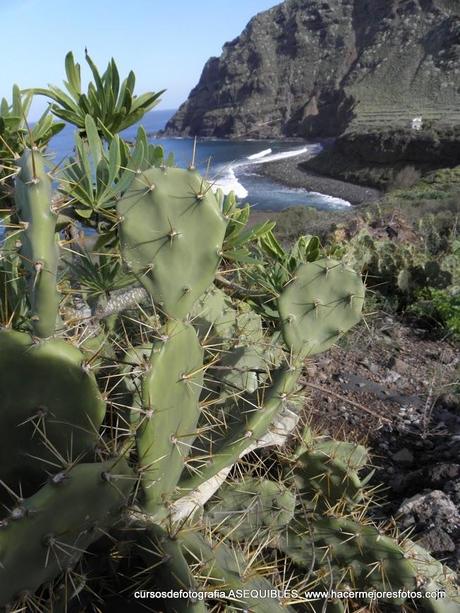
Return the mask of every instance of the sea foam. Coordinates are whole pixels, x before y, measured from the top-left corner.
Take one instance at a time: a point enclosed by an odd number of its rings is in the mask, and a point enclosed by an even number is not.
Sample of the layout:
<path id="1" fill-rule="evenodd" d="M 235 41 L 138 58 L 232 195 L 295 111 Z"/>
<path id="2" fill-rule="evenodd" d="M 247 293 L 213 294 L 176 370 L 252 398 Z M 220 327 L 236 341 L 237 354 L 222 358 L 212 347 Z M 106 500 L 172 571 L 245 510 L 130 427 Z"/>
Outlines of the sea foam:
<path id="1" fill-rule="evenodd" d="M 248 191 L 240 181 L 237 176 L 238 170 L 248 172 L 252 166 L 294 157 L 307 153 L 313 155 L 317 155 L 322 149 L 321 144 L 311 144 L 303 147 L 277 153 L 273 153 L 271 148 L 265 149 L 221 167 L 217 168 L 217 175 L 212 183 L 214 190 L 221 189 L 225 195 L 233 191 L 238 198 L 243 199 L 248 196 Z"/>

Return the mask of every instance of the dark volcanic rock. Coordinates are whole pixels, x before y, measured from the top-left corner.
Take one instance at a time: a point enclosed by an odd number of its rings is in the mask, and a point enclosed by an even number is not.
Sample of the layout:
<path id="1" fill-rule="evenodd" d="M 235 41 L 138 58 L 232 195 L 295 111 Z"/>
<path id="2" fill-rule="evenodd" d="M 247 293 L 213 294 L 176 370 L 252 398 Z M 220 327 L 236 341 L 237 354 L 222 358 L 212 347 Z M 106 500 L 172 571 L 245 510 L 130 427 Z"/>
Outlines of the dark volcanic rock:
<path id="1" fill-rule="evenodd" d="M 415 116 L 422 116 L 425 122 L 451 125 L 457 121 L 460 104 L 460 2 L 456 0 L 287 0 L 281 4 L 254 17 L 239 37 L 224 46 L 222 55 L 207 62 L 197 86 L 167 125 L 166 132 L 170 134 L 235 137 L 328 136 L 340 134 L 351 124 L 361 133 L 380 126 L 407 127 Z M 378 146 L 380 162 L 385 156 L 385 147 Z M 366 141 L 369 150 L 375 150 L 373 141 Z M 387 156 L 391 163 L 394 158 L 390 149 Z M 417 147 L 416 157 L 423 148 Z M 361 148 L 363 142 L 355 142 Z"/>
<path id="2" fill-rule="evenodd" d="M 361 120 L 349 127 L 336 141 L 333 146 L 300 165 L 304 170 L 332 176 L 344 181 L 360 183 L 381 189 L 394 182 L 398 174 L 408 169 L 418 170 L 422 173 L 438 168 L 452 167 L 460 164 L 460 111 L 456 120 L 456 114 L 451 114 L 452 126 L 442 125 L 448 118 L 440 116 L 438 121 L 420 131 L 414 131 L 406 126 L 394 127 L 390 129 L 382 125 L 367 125 Z"/>
<path id="3" fill-rule="evenodd" d="M 400 525 L 405 528 L 414 528 L 419 537 L 418 542 L 432 553 L 453 552 L 456 548 L 454 540 L 459 535 L 460 527 L 460 515 L 456 506 L 447 495 L 438 490 L 424 492 L 404 501 L 398 511 Z"/>

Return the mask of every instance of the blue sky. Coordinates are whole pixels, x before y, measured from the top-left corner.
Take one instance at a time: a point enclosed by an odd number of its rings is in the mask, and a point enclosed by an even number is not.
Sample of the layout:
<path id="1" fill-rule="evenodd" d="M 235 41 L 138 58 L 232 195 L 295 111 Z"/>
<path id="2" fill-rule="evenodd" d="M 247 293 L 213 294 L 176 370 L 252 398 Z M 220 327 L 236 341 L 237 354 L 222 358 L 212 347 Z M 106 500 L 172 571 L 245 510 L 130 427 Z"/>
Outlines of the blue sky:
<path id="1" fill-rule="evenodd" d="M 259 12 L 278 4 L 279 0 L 51 0 L 0 0 L 0 18 L 1 24 L 0 55 L 3 59 L 0 75 L 0 98 L 5 96 L 10 100 L 12 84 L 17 83 L 21 88 L 45 86 L 49 83 L 61 86 L 64 76 L 64 58 L 67 51 L 72 50 L 80 64 L 84 65 L 84 46 L 100 68 L 104 68 L 112 55 L 116 60 L 123 78 L 131 68 L 137 73 L 137 92 L 168 89 L 159 108 L 175 108 L 184 100 L 198 79 L 205 61 L 212 55 L 219 55 L 223 44 L 238 35 L 252 16 Z M 44 98 L 36 100 L 32 110 L 32 120 L 45 107 Z"/>

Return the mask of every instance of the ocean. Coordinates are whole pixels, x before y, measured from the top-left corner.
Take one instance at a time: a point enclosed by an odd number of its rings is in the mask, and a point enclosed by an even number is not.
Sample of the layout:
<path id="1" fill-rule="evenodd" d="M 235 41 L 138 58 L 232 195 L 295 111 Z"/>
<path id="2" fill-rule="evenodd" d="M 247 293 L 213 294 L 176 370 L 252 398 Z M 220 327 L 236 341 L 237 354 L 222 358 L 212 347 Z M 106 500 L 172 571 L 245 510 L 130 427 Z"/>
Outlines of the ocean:
<path id="1" fill-rule="evenodd" d="M 279 210 L 296 206 L 308 206 L 320 209 L 341 209 L 351 206 L 347 201 L 324 194 L 284 186 L 257 172 L 261 164 L 284 158 L 297 156 L 308 151 L 315 154 L 322 149 L 319 143 L 304 143 L 284 141 L 266 141 L 248 140 L 235 142 L 222 139 L 197 139 L 196 165 L 205 176 L 226 193 L 233 190 L 242 202 L 249 202 L 255 209 L 266 210 Z M 150 137 L 150 141 L 163 146 L 166 154 L 173 152 L 177 166 L 186 167 L 191 163 L 193 148 L 193 138 L 159 138 L 154 135 L 164 127 L 175 110 L 158 110 L 146 114 L 141 122 Z M 49 150 L 56 153 L 56 162 L 71 154 L 73 146 L 73 126 L 67 126 L 62 132 L 54 137 L 50 144 Z M 122 136 L 129 140 L 134 140 L 137 126 L 133 126 L 123 132 Z"/>

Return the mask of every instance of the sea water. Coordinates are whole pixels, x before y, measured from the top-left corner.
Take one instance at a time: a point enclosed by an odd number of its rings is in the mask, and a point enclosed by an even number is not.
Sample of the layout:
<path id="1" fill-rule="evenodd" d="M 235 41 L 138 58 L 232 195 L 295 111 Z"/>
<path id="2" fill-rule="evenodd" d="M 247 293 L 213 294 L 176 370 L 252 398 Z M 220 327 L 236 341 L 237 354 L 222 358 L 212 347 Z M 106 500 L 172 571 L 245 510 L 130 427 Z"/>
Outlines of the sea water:
<path id="1" fill-rule="evenodd" d="M 241 202 L 249 202 L 254 208 L 264 210 L 279 210 L 295 206 L 309 206 L 321 209 L 340 209 L 350 206 L 347 201 L 324 194 L 288 187 L 274 181 L 258 172 L 263 164 L 285 158 L 293 158 L 306 153 L 317 154 L 322 146 L 318 143 L 301 144 L 297 141 L 259 141 L 255 140 L 233 141 L 221 139 L 198 139 L 195 158 L 195 164 L 200 171 L 216 187 L 220 187 L 226 193 L 233 190 Z M 151 111 L 145 115 L 141 122 L 149 136 L 150 142 L 161 145 L 167 154 L 173 152 L 177 166 L 186 167 L 192 161 L 194 140 L 190 138 L 160 138 L 156 135 L 165 125 L 175 111 L 169 110 Z M 69 125 L 62 132 L 54 137 L 49 147 L 50 151 L 55 151 L 57 163 L 72 153 L 74 128 Z M 123 132 L 122 136 L 128 140 L 134 140 L 137 126 L 133 126 Z"/>

